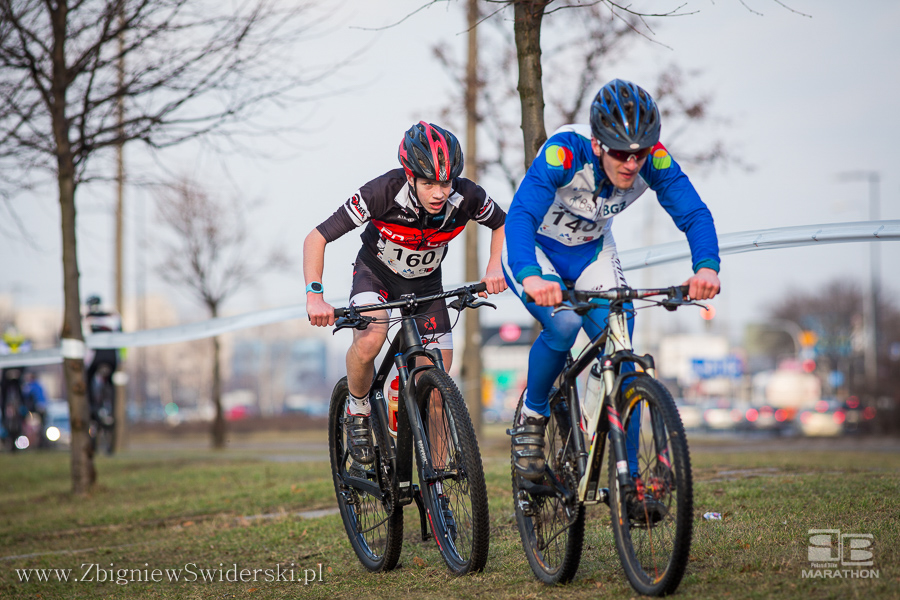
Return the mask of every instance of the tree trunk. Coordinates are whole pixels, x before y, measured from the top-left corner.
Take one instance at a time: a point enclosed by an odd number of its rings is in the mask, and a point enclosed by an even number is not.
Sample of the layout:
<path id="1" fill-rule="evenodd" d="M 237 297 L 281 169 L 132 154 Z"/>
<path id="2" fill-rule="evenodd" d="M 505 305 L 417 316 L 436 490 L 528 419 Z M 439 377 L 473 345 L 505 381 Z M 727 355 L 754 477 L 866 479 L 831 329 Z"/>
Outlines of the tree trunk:
<path id="1" fill-rule="evenodd" d="M 87 495 L 96 480 L 92 445 L 89 432 L 89 409 L 86 397 L 84 350 L 80 311 L 79 272 L 77 260 L 75 191 L 76 185 L 75 158 L 72 151 L 66 107 L 66 97 L 69 79 L 65 57 L 65 42 L 67 38 L 67 3 L 59 2 L 50 9 L 53 42 L 52 59 L 52 84 L 49 103 L 54 137 L 57 149 L 57 169 L 61 222 L 63 265 L 64 309 L 62 333 L 63 363 L 70 415 L 72 492 L 76 495 Z"/>
<path id="2" fill-rule="evenodd" d="M 75 188 L 71 154 L 60 158 L 59 190 L 61 211 L 64 297 L 65 304 L 62 333 L 64 357 L 63 363 L 70 417 L 71 437 L 71 469 L 73 494 L 82 496 L 88 494 L 96 480 L 96 473 L 93 460 L 93 447 L 89 431 L 89 408 L 86 395 L 83 336 L 81 328 L 80 303 L 75 229 L 76 215 L 74 199 Z"/>
<path id="3" fill-rule="evenodd" d="M 481 377 L 483 372 L 480 317 L 478 309 L 466 311 L 464 350 L 462 368 L 463 391 L 476 435 L 481 435 L 483 411 Z M 478 0 L 468 0 L 468 55 L 465 100 L 467 119 L 465 165 L 465 177 L 476 182 L 478 177 L 477 148 L 477 101 L 478 89 L 477 66 L 477 42 Z M 465 233 L 465 281 L 478 281 L 480 277 L 478 250 L 478 225 L 472 221 L 467 227 Z"/>
<path id="4" fill-rule="evenodd" d="M 226 424 L 223 413 L 221 397 L 222 393 L 221 386 L 220 347 L 220 338 L 217 336 L 213 338 L 213 358 L 212 399 L 215 409 L 215 415 L 212 428 L 212 447 L 215 449 L 223 449 L 226 444 Z M 217 306 L 211 304 L 210 311 L 212 319 L 217 318 Z"/>
<path id="5" fill-rule="evenodd" d="M 524 159 L 526 170 L 530 165 L 540 147 L 547 139 L 544 121 L 544 102 L 542 86 L 541 52 L 540 39 L 541 26 L 545 8 L 548 4 L 547 0 L 523 0 L 515 3 L 515 16 L 514 29 L 519 75 L 517 88 L 520 96 L 524 145 Z"/>

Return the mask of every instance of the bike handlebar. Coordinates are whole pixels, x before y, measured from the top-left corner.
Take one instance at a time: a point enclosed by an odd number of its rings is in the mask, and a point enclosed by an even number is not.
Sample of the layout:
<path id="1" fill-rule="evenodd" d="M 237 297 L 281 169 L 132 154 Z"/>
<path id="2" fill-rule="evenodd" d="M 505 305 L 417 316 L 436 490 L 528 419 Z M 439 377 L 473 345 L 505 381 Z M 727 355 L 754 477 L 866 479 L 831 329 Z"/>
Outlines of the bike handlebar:
<path id="1" fill-rule="evenodd" d="M 666 296 L 671 299 L 679 297 L 687 299 L 689 292 L 689 285 L 682 285 L 663 288 L 654 288 L 640 289 L 624 287 L 596 291 L 564 289 L 562 291 L 564 299 L 568 299 L 574 302 L 586 302 L 592 299 L 601 299 L 610 301 L 642 299 L 654 296 Z M 533 298 L 526 294 L 526 302 L 534 302 Z"/>
<path id="2" fill-rule="evenodd" d="M 671 299 L 678 297 L 684 298 L 688 296 L 689 290 L 689 285 L 681 285 L 664 288 L 657 288 L 637 289 L 625 287 L 598 291 L 583 291 L 573 290 L 569 291 L 571 298 L 576 301 L 587 301 L 591 299 L 603 299 L 611 301 L 641 299 L 657 296 L 666 296 Z"/>
<path id="3" fill-rule="evenodd" d="M 417 296 L 414 294 L 408 294 L 403 296 L 397 300 L 378 304 L 349 307 L 335 308 L 334 311 L 335 318 L 345 317 L 353 311 L 357 313 L 371 312 L 378 310 L 387 310 L 395 308 L 413 307 L 419 304 L 423 304 L 451 297 L 456 297 L 471 296 L 487 290 L 487 285 L 483 281 L 479 283 L 465 286 L 452 290 L 426 296 Z"/>

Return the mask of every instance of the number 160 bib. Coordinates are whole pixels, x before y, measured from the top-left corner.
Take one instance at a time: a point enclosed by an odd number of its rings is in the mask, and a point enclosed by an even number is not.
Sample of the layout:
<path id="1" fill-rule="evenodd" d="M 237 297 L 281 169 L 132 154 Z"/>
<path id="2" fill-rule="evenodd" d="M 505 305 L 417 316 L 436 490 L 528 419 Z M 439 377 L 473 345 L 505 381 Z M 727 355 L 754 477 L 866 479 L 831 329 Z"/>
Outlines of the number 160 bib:
<path id="1" fill-rule="evenodd" d="M 384 240 L 384 245 L 377 257 L 394 272 L 405 278 L 414 278 L 426 276 L 435 271 L 441 262 L 445 251 L 445 247 L 422 250 L 412 250 L 401 246 L 389 240 Z"/>

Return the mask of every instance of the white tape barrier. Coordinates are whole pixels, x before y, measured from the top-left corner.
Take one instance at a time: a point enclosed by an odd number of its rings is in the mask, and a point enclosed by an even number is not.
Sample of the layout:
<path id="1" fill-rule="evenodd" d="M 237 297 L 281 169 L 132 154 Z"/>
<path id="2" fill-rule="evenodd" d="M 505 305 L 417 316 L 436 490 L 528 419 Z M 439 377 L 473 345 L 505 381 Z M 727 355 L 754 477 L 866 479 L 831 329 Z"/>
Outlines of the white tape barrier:
<path id="1" fill-rule="evenodd" d="M 812 225 L 742 232 L 719 236 L 720 255 L 821 244 L 878 241 L 900 241 L 900 220 L 887 220 L 837 224 Z M 305 303 L 292 306 L 266 310 L 230 317 L 224 317 L 191 324 L 134 332 L 99 333 L 88 336 L 86 346 L 92 348 L 131 348 L 198 340 L 240 329 L 270 324 L 298 318 L 306 318 Z M 685 241 L 620 252 L 623 269 L 630 270 L 690 259 L 690 248 Z M 0 367 L 31 366 L 59 363 L 62 359 L 61 348 L 56 348 L 0 357 Z M 338 306 L 343 300 L 337 300 L 330 303 Z M 445 286 L 449 290 L 459 285 Z"/>
<path id="2" fill-rule="evenodd" d="M 900 220 L 886 220 L 836 224 L 811 225 L 751 231 L 723 235 L 719 237 L 720 255 L 734 254 L 753 251 L 805 246 L 822 244 L 879 241 L 900 241 Z M 687 241 L 681 241 L 622 252 L 619 256 L 624 270 L 637 269 L 691 258 L 689 247 Z"/>

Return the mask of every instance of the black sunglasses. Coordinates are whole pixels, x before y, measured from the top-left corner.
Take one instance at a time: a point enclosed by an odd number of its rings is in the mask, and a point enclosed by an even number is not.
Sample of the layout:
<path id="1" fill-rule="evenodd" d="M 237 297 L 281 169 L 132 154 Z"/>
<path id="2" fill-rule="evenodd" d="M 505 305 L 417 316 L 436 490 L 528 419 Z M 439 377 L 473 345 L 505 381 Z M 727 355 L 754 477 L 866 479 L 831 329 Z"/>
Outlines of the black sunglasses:
<path id="1" fill-rule="evenodd" d="M 609 148 L 601 144 L 601 148 L 612 158 L 623 163 L 627 163 L 633 157 L 637 163 L 650 155 L 652 149 L 651 147 L 641 149 L 634 151 L 617 150 Z"/>

